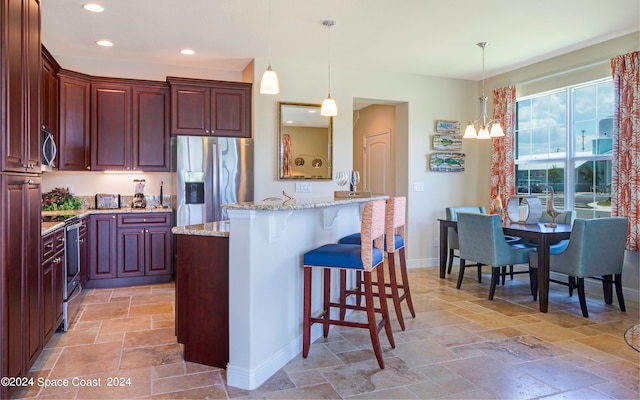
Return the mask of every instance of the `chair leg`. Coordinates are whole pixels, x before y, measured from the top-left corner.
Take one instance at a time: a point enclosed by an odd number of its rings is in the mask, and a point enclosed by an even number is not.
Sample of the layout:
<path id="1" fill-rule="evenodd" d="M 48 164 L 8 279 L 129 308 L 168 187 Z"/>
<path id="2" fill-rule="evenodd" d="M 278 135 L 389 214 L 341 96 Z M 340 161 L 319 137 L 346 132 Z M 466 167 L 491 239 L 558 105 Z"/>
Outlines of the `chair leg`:
<path id="1" fill-rule="evenodd" d="M 390 287 L 391 289 L 391 295 L 396 315 L 400 326 L 403 331 L 405 330 L 405 326 L 403 318 L 397 281 L 395 262 L 395 252 L 388 252 L 388 258 Z M 381 302 L 383 294 L 387 292 L 384 290 L 380 292 Z"/>
<path id="2" fill-rule="evenodd" d="M 323 268 L 324 275 L 323 290 L 323 308 L 324 312 L 323 319 L 323 335 L 325 338 L 328 337 L 330 325 L 330 296 L 331 274 L 331 270 L 328 268 Z"/>
<path id="3" fill-rule="evenodd" d="M 510 270 L 510 279 L 513 280 L 514 278 L 514 266 L 512 265 L 509 266 Z"/>
<path id="4" fill-rule="evenodd" d="M 538 287 L 538 280 L 537 269 L 535 268 L 530 268 L 529 270 L 530 280 L 531 292 L 534 301 L 537 301 Z"/>
<path id="5" fill-rule="evenodd" d="M 613 280 L 613 276 L 611 275 L 604 275 L 602 276 L 603 280 L 602 282 L 604 298 L 606 304 L 612 304 L 613 302 L 612 284 Z"/>
<path id="6" fill-rule="evenodd" d="M 404 294 L 404 297 L 407 303 L 407 305 L 413 318 L 415 318 L 415 312 L 412 300 L 409 283 L 406 264 L 406 258 L 405 247 L 401 247 L 399 251 L 400 262 L 401 268 L 402 282 L 402 286 Z"/>
<path id="7" fill-rule="evenodd" d="M 393 336 L 393 332 L 391 326 L 388 307 L 386 299 L 386 295 L 382 297 L 379 297 L 380 301 L 380 309 L 383 319 L 385 330 L 389 343 L 392 348 L 395 348 L 395 342 Z M 384 294 L 385 287 L 384 280 L 384 265 L 382 262 L 377 268 L 377 274 L 378 288 L 379 292 L 382 290 Z M 374 325 L 375 323 L 375 316 L 374 318 Z M 377 323 L 376 325 L 376 332 L 377 330 Z M 375 311 L 375 307 L 373 307 Z"/>
<path id="8" fill-rule="evenodd" d="M 588 314 L 585 295 L 584 282 L 584 278 L 578 277 L 577 279 L 576 277 L 577 283 L 577 285 L 579 300 L 583 316 L 583 317 L 588 318 Z"/>
<path id="9" fill-rule="evenodd" d="M 508 267 L 504 266 L 502 267 L 501 268 L 501 283 L 504 287 L 505 283 L 506 275 L 507 274 L 506 269 Z"/>
<path id="10" fill-rule="evenodd" d="M 477 263 L 477 270 L 478 282 L 481 283 L 482 275 L 482 267 L 480 263 Z"/>
<path id="11" fill-rule="evenodd" d="M 621 311 L 625 312 L 626 310 L 624 300 L 622 287 L 621 274 L 615 274 L 615 287 L 619 305 L 621 310 Z"/>
<path id="12" fill-rule="evenodd" d="M 571 276 L 568 277 L 569 289 L 569 296 L 572 297 L 573 295 L 573 289 L 577 287 L 575 280 L 575 277 Z"/>
<path id="13" fill-rule="evenodd" d="M 343 321 L 346 315 L 346 301 L 347 297 L 346 292 L 347 291 L 346 284 L 346 270 L 342 269 L 340 271 L 340 289 L 339 302 L 340 306 L 339 315 L 339 319 Z"/>
<path id="14" fill-rule="evenodd" d="M 449 251 L 449 255 L 448 264 L 447 274 L 451 274 L 453 261 L 454 257 L 454 249 L 450 249 Z"/>
<path id="15" fill-rule="evenodd" d="M 460 259 L 460 266 L 459 271 L 457 284 L 456 288 L 459 289 L 460 289 L 464 274 L 465 268 L 465 260 L 461 258 Z"/>
<path id="16" fill-rule="evenodd" d="M 499 282 L 500 276 L 500 267 L 492 267 L 491 283 L 490 288 L 489 296 L 489 300 L 493 300 L 496 287 Z"/>
<path id="17" fill-rule="evenodd" d="M 310 344 L 310 331 L 311 325 L 310 321 L 311 313 L 311 293 L 312 271 L 312 267 L 304 267 L 304 288 L 303 311 L 303 358 L 307 358 L 309 350 Z"/>
<path id="18" fill-rule="evenodd" d="M 372 285 L 371 272 L 364 272 L 364 288 L 368 326 L 373 349 L 380 368 L 384 370 L 384 362 L 382 355 L 375 317 L 375 313 L 373 299 L 373 289 Z M 386 303 L 386 300 L 384 296 L 380 296 L 380 304 Z M 384 281 L 379 279 L 378 288 Z"/>

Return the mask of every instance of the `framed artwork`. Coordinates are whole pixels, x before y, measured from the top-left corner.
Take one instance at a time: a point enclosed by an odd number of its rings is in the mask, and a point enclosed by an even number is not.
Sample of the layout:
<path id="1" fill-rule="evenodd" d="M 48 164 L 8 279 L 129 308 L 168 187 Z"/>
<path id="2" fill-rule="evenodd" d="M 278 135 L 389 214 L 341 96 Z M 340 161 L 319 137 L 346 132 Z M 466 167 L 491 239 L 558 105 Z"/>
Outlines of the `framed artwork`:
<path id="1" fill-rule="evenodd" d="M 465 154 L 456 152 L 444 152 L 440 153 L 432 153 L 430 156 L 430 168 L 432 171 L 443 172 L 461 172 L 465 170 Z"/>
<path id="2" fill-rule="evenodd" d="M 459 133 L 460 131 L 460 123 L 459 121 L 437 120 L 436 123 L 436 132 L 441 133 Z"/>
<path id="3" fill-rule="evenodd" d="M 437 151 L 457 151 L 462 150 L 462 139 L 460 135 L 454 134 L 435 134 L 433 138 L 433 149 Z"/>

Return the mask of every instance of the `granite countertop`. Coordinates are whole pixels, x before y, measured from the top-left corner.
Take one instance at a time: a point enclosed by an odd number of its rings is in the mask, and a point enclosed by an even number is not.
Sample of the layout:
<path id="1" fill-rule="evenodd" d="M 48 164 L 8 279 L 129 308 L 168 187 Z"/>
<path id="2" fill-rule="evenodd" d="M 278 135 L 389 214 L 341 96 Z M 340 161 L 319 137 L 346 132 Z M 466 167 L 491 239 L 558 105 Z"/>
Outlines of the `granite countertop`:
<path id="1" fill-rule="evenodd" d="M 144 213 L 173 212 L 173 210 L 169 208 L 120 208 L 116 209 L 90 209 L 68 210 L 46 211 L 41 211 L 42 216 L 72 215 L 76 215 L 79 217 L 84 217 L 92 214 L 133 213 Z M 64 222 L 54 221 L 56 222 L 41 222 L 41 235 L 43 236 L 64 226 Z"/>
<path id="2" fill-rule="evenodd" d="M 372 195 L 371 197 L 345 198 L 324 197 L 303 199 L 279 200 L 248 202 L 233 204 L 223 204 L 222 207 L 227 210 L 247 210 L 270 211 L 283 211 L 309 209 L 323 207 L 336 206 L 353 203 L 361 203 L 376 200 L 386 200 L 390 197 L 387 195 Z"/>
<path id="3" fill-rule="evenodd" d="M 191 225 L 185 226 L 176 226 L 172 228 L 172 233 L 179 235 L 213 236 L 222 237 L 229 237 L 229 221 L 218 221 L 216 222 L 209 222 L 202 224 Z"/>

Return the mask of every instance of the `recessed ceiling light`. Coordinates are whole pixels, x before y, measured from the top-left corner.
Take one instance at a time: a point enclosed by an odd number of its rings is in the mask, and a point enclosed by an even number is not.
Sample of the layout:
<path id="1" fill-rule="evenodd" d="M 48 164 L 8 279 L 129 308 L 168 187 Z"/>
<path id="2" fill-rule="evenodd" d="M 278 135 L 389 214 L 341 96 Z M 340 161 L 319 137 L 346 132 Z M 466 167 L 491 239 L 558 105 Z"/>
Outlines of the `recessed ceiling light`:
<path id="1" fill-rule="evenodd" d="M 108 47 L 113 46 L 113 43 L 111 41 L 107 40 L 100 40 L 96 42 L 96 43 L 101 46 Z"/>
<path id="2" fill-rule="evenodd" d="M 103 12 L 104 10 L 104 8 L 97 4 L 89 3 L 91 4 L 85 4 L 83 7 L 85 10 L 93 12 Z"/>
<path id="3" fill-rule="evenodd" d="M 194 55 L 195 53 L 195 51 L 191 49 L 184 49 L 180 51 L 181 54 L 186 55 Z"/>

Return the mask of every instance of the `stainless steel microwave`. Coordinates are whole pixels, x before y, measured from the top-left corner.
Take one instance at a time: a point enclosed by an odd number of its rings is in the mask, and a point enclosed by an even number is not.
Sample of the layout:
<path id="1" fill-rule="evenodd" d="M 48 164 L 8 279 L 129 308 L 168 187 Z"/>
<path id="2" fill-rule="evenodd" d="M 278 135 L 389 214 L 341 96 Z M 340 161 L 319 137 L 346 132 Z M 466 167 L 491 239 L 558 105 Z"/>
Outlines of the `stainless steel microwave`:
<path id="1" fill-rule="evenodd" d="M 55 160 L 57 153 L 57 147 L 55 142 L 54 137 L 50 129 L 43 125 L 42 128 L 42 159 L 41 163 L 42 167 L 42 171 L 51 171 L 55 166 Z"/>

